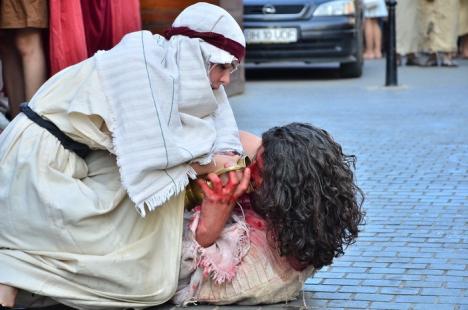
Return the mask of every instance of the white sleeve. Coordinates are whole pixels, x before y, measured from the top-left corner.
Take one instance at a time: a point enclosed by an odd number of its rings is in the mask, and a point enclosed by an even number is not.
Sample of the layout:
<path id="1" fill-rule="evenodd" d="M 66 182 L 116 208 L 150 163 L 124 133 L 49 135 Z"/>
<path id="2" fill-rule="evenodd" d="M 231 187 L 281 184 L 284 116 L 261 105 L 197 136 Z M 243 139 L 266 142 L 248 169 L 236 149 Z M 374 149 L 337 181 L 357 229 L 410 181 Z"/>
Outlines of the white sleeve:
<path id="1" fill-rule="evenodd" d="M 232 110 L 227 98 L 227 96 L 223 87 L 219 87 L 221 88 L 214 92 L 218 102 L 218 107 L 215 113 L 214 117 L 214 121 L 217 134 L 215 143 L 214 148 L 214 152 L 231 151 L 235 151 L 242 154 L 243 152 L 243 148 L 240 142 L 239 132 L 235 118 Z"/>

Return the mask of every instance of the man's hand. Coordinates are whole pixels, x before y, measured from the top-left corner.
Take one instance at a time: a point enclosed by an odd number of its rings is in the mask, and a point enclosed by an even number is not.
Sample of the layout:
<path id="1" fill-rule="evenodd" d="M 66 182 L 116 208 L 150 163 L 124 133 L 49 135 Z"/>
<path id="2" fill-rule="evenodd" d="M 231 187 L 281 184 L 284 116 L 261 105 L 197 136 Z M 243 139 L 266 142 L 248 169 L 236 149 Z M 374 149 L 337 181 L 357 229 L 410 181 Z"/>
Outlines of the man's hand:
<path id="1" fill-rule="evenodd" d="M 250 169 L 246 167 L 240 177 L 234 170 L 228 173 L 229 178 L 225 186 L 218 175 L 211 173 L 207 177 L 212 183 L 211 189 L 205 180 L 197 180 L 198 184 L 201 188 L 204 194 L 204 198 L 201 207 L 200 220 L 196 232 L 196 240 L 201 246 L 206 247 L 210 246 L 217 240 L 230 216 L 236 200 L 247 190 L 250 179 Z"/>

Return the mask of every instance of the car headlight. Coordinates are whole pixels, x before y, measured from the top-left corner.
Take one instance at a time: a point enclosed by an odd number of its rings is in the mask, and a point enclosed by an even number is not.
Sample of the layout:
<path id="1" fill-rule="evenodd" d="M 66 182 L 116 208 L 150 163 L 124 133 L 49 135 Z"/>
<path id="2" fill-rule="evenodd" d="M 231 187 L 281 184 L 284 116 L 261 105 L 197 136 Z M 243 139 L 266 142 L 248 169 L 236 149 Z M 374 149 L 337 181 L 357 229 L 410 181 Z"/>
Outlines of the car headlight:
<path id="1" fill-rule="evenodd" d="M 347 15 L 351 15 L 355 13 L 355 6 L 353 0 L 336 0 L 328 2 L 322 4 L 317 7 L 313 14 L 315 16 L 326 16 Z"/>

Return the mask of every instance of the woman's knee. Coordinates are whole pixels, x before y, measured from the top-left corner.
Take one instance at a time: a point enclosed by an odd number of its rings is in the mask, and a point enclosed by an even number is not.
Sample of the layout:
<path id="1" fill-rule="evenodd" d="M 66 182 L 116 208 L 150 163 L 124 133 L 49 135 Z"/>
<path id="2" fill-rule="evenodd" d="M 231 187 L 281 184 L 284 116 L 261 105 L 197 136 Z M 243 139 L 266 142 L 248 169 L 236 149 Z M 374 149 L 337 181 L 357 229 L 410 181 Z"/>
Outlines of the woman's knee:
<path id="1" fill-rule="evenodd" d="M 22 57 L 27 57 L 36 53 L 42 49 L 42 43 L 41 32 L 39 29 L 31 28 L 22 29 L 17 31 L 15 38 L 15 44 L 17 49 L 19 53 Z"/>

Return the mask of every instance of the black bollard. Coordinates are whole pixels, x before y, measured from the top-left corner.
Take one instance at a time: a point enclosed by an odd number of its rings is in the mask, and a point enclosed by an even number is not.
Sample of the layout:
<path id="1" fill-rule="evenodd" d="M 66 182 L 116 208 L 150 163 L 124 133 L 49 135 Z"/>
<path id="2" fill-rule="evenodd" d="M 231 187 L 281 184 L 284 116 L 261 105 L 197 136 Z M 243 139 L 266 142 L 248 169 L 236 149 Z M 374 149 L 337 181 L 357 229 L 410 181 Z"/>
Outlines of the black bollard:
<path id="1" fill-rule="evenodd" d="M 386 47 L 386 81 L 385 86 L 398 86 L 397 77 L 397 66 L 396 43 L 396 29 L 395 12 L 395 8 L 397 4 L 397 0 L 386 0 L 386 4 L 388 9 L 388 21 L 386 35 L 387 46 Z"/>

